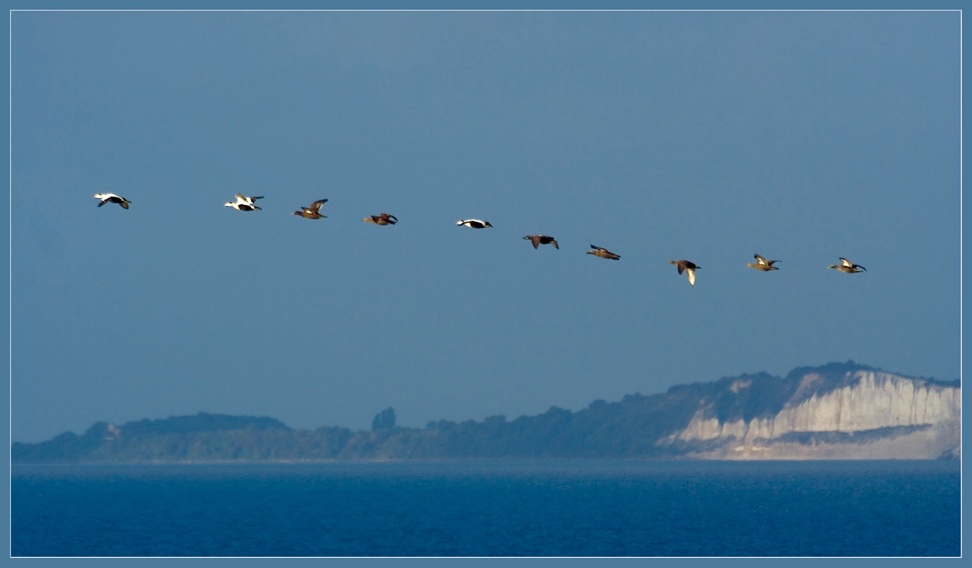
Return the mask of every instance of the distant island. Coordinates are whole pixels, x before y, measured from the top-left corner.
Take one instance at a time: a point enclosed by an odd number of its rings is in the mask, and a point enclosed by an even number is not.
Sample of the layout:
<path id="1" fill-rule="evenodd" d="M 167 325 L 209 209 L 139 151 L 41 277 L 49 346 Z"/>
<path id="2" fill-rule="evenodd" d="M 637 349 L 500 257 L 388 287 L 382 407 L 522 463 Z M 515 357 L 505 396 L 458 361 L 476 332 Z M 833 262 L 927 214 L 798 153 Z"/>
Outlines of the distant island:
<path id="1" fill-rule="evenodd" d="M 819 459 L 960 459 L 961 386 L 959 381 L 948 382 L 902 376 L 851 362 L 795 369 L 783 378 L 761 373 L 673 387 L 663 394 L 628 395 L 618 402 L 595 401 L 577 413 L 555 407 L 542 414 L 508 421 L 503 415 L 461 422 L 442 420 L 430 423 L 423 429 L 397 427 L 393 408 L 378 413 L 369 432 L 339 427 L 322 427 L 312 431 L 292 429 L 274 418 L 205 414 L 130 422 L 120 425 L 98 422 L 80 436 L 69 431 L 43 443 L 12 443 L 11 456 L 13 464 L 72 463 L 159 463 L 245 461 L 257 462 L 476 459 L 699 459 L 704 460 Z"/>

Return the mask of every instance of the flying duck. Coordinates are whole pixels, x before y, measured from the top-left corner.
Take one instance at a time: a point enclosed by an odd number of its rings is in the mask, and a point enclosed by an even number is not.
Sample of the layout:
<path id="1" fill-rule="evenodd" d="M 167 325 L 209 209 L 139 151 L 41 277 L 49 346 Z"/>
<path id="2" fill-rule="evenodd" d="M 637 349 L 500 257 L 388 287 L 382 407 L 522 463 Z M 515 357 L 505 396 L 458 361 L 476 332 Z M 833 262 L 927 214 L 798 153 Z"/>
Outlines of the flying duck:
<path id="1" fill-rule="evenodd" d="M 592 250 L 588 250 L 586 254 L 591 254 L 601 258 L 616 260 L 620 260 L 620 256 L 614 253 L 613 253 L 602 247 L 598 247 L 594 245 L 590 245 Z"/>
<path id="2" fill-rule="evenodd" d="M 363 219 L 364 222 L 372 223 L 378 225 L 392 225 L 398 222 L 397 218 L 394 216 L 386 213 L 382 213 L 379 215 L 372 215 Z"/>
<path id="3" fill-rule="evenodd" d="M 483 221 L 475 219 L 469 219 L 467 220 L 460 220 L 457 222 L 457 226 L 465 226 L 476 229 L 492 228 L 492 225 L 487 221 Z"/>
<path id="4" fill-rule="evenodd" d="M 831 265 L 827 268 L 836 269 L 842 272 L 850 274 L 851 273 L 855 273 L 867 270 L 862 266 L 855 264 L 844 258 L 840 258 L 841 265 Z"/>
<path id="5" fill-rule="evenodd" d="M 97 207 L 102 207 L 105 203 L 116 203 L 125 209 L 129 209 L 130 201 L 124 198 L 111 193 L 100 193 L 93 196 L 101 200 Z"/>
<path id="6" fill-rule="evenodd" d="M 523 237 L 525 240 L 531 240 L 535 250 L 542 244 L 551 244 L 559 250 L 559 246 L 556 240 L 552 237 L 544 235 L 531 235 Z"/>
<path id="7" fill-rule="evenodd" d="M 776 260 L 769 260 L 757 254 L 754 254 L 754 258 L 757 260 L 757 264 L 749 263 L 746 266 L 762 271 L 778 270 L 778 267 L 773 266 L 774 263 L 782 261 Z"/>
<path id="8" fill-rule="evenodd" d="M 302 211 L 296 211 L 292 214 L 311 219 L 317 219 L 326 218 L 326 216 L 320 214 L 320 207 L 329 200 L 323 199 L 312 203 L 309 207 L 302 207 Z"/>
<path id="9" fill-rule="evenodd" d="M 255 205 L 255 200 L 264 198 L 261 196 L 246 197 L 241 194 L 237 193 L 235 202 L 227 202 L 223 205 L 241 211 L 248 211 L 261 210 L 261 208 Z"/>
<path id="10" fill-rule="evenodd" d="M 690 261 L 684 260 L 673 261 L 675 260 L 668 261 L 669 264 L 673 264 L 677 266 L 679 275 L 686 271 L 689 282 L 693 287 L 695 283 L 695 270 L 702 268 Z"/>

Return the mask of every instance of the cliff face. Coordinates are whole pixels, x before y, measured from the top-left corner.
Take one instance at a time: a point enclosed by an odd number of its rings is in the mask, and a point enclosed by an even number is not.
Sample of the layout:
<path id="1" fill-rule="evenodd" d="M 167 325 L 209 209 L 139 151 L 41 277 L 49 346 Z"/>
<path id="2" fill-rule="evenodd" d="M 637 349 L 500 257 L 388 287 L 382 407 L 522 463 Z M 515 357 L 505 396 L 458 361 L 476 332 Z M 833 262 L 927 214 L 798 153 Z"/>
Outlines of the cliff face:
<path id="1" fill-rule="evenodd" d="M 500 415 L 477 422 L 432 421 L 424 429 L 384 427 L 368 432 L 326 426 L 313 431 L 293 430 L 270 418 L 238 417 L 203 414 L 114 425 L 100 422 L 80 436 L 69 432 L 39 444 L 12 444 L 11 456 L 14 463 L 83 462 L 261 461 L 322 460 L 569 458 L 758 460 L 763 459 L 931 459 L 960 457 L 961 384 L 895 375 L 851 362 L 796 369 L 784 378 L 761 373 L 673 387 L 664 393 L 627 395 L 619 402 L 594 401 L 588 408 L 576 412 L 554 407 L 541 415 L 520 417 L 510 422 Z"/>
<path id="2" fill-rule="evenodd" d="M 914 379 L 874 370 L 846 371 L 834 385 L 834 377 L 812 372 L 788 378 L 793 384 L 792 392 L 777 413 L 749 418 L 739 417 L 721 419 L 715 415 L 713 401 L 703 399 L 687 427 L 660 441 L 662 445 L 684 445 L 687 457 L 706 459 L 933 459 L 941 457 L 959 457 L 960 443 L 961 390 L 959 386 L 922 379 Z M 736 395 L 752 387 L 752 380 L 741 378 L 733 381 L 727 388 Z"/>

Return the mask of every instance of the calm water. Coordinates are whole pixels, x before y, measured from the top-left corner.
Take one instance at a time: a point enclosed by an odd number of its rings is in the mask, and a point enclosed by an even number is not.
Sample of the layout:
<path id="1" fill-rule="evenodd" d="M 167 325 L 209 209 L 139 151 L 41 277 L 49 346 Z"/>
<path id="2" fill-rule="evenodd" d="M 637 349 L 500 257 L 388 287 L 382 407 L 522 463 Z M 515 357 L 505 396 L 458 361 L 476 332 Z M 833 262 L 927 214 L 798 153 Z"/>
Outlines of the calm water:
<path id="1" fill-rule="evenodd" d="M 575 462 L 106 466 L 15 466 L 12 471 L 12 556 L 822 556 L 956 556 L 960 554 L 960 470 L 958 462 L 808 462 L 731 463 Z"/>

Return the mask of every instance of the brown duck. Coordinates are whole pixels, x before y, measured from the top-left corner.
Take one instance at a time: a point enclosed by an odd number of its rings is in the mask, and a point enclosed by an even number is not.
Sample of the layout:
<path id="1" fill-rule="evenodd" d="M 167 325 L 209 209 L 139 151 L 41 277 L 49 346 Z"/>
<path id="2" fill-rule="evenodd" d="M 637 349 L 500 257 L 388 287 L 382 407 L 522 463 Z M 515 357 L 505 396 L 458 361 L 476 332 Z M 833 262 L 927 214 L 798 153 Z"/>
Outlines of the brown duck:
<path id="1" fill-rule="evenodd" d="M 757 263 L 748 263 L 747 266 L 761 271 L 765 271 L 778 270 L 778 267 L 772 266 L 777 262 L 782 262 L 778 260 L 769 260 L 757 254 L 754 254 L 754 257 L 757 261 Z"/>
<path id="2" fill-rule="evenodd" d="M 677 266 L 679 275 L 685 272 L 691 285 L 694 286 L 695 282 L 695 271 L 701 268 L 701 267 L 690 261 L 684 259 L 676 261 L 672 260 L 668 261 L 669 264 L 673 264 Z"/>
<path id="3" fill-rule="evenodd" d="M 559 250 L 559 246 L 556 240 L 552 237 L 544 235 L 530 235 L 524 237 L 524 240 L 530 240 L 536 250 L 541 244 L 551 244 Z"/>
<path id="4" fill-rule="evenodd" d="M 382 213 L 379 215 L 372 215 L 363 219 L 364 222 L 372 223 L 378 225 L 392 225 L 398 222 L 397 218 L 394 216 L 386 213 Z"/>
<path id="5" fill-rule="evenodd" d="M 620 260 L 620 256 L 614 253 L 613 253 L 602 247 L 598 247 L 594 245 L 590 245 L 592 250 L 588 250 L 586 254 L 591 254 L 601 258 L 616 260 Z"/>
<path id="6" fill-rule="evenodd" d="M 309 207 L 302 207 L 302 211 L 296 211 L 292 214 L 311 219 L 317 219 L 326 218 L 326 216 L 320 214 L 320 207 L 329 200 L 323 199 L 312 203 Z"/>
<path id="7" fill-rule="evenodd" d="M 862 266 L 855 264 L 844 258 L 840 258 L 841 265 L 831 265 L 827 268 L 832 269 L 836 269 L 842 272 L 850 274 L 865 271 L 867 270 Z"/>

